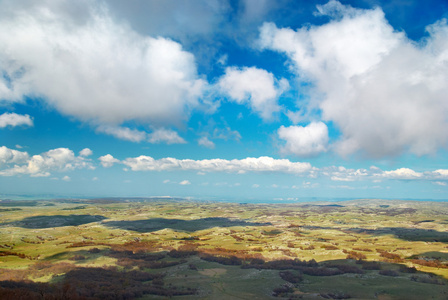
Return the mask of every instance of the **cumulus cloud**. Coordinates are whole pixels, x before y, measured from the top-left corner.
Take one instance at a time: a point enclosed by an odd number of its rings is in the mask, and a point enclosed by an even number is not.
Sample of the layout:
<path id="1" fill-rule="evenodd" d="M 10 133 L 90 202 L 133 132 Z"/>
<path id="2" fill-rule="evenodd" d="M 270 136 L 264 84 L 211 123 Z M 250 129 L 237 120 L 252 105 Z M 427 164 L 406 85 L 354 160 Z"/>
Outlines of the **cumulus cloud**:
<path id="1" fill-rule="evenodd" d="M 275 80 L 273 74 L 268 72 L 265 70 L 253 67 L 249 68 L 246 67 L 241 69 L 234 67 L 227 67 L 224 75 L 219 80 L 218 85 L 222 92 L 228 95 L 230 100 L 240 104 L 246 104 L 264 120 L 268 121 L 273 119 L 275 113 L 279 112 L 281 109 L 278 103 L 278 98 L 289 86 L 288 81 L 283 78 L 279 80 Z"/>
<path id="2" fill-rule="evenodd" d="M 34 125 L 33 121 L 29 115 L 21 115 L 14 113 L 3 113 L 0 117 L 0 128 L 4 128 L 8 126 L 12 127 L 21 126 L 32 126 Z"/>
<path id="3" fill-rule="evenodd" d="M 328 138 L 328 130 L 326 125 L 321 122 L 313 122 L 304 127 L 300 126 L 280 127 L 277 132 L 279 138 L 285 141 L 285 144 L 280 148 L 280 152 L 284 154 L 292 154 L 298 156 L 312 156 L 327 150 Z"/>
<path id="4" fill-rule="evenodd" d="M 2 20 L 0 27 L 0 68 L 4 75 L 0 79 L 0 100 L 5 101 L 22 101 L 26 95 L 38 96 L 64 114 L 98 125 L 119 125 L 128 120 L 137 120 L 154 125 L 177 125 L 189 118 L 189 112 L 200 104 L 200 100 L 207 82 L 198 76 L 194 55 L 182 49 L 180 44 L 170 39 L 141 35 L 124 22 L 116 22 L 110 16 L 106 8 L 100 6 L 95 2 L 85 2 L 86 7 L 79 19 L 66 14 L 61 13 L 61 8 L 71 5 L 66 0 L 53 5 L 49 2 L 46 6 L 32 5 L 32 9 L 16 9 L 16 5 L 2 5 Z M 129 137 L 118 129 L 105 128 L 98 130 L 123 138 Z M 132 139 L 138 139 L 134 131 Z"/>
<path id="5" fill-rule="evenodd" d="M 59 148 L 48 151 L 39 155 L 34 155 L 31 157 L 25 152 L 9 149 L 4 146 L 0 148 L 0 159 L 2 163 L 2 167 L 0 170 L 0 176 L 29 175 L 35 177 L 45 177 L 50 176 L 52 171 L 59 171 L 57 172 L 69 171 L 83 168 L 94 169 L 94 167 L 89 159 L 81 156 L 75 156 L 74 152 L 67 148 Z"/>
<path id="6" fill-rule="evenodd" d="M 88 148 L 83 148 L 85 149 L 82 149 L 79 153 L 80 156 L 87 157 L 92 155 L 93 154 L 92 150 Z"/>
<path id="7" fill-rule="evenodd" d="M 448 179 L 448 169 L 439 169 L 437 170 L 436 170 L 432 172 L 433 176 L 437 177 L 438 178 L 443 178 Z"/>
<path id="8" fill-rule="evenodd" d="M 289 28 L 278 28 L 272 23 L 266 23 L 261 27 L 259 41 L 262 48 L 285 53 L 291 62 L 291 67 L 300 82 L 311 82 L 313 87 L 307 95 L 311 98 L 309 106 L 320 108 L 324 120 L 333 121 L 343 134 L 336 148 L 340 154 L 345 155 L 360 151 L 370 156 L 379 157 L 394 155 L 407 151 L 420 155 L 433 153 L 448 143 L 448 118 L 448 103 L 445 98 L 448 92 L 448 27 L 445 19 L 427 27 L 428 37 L 418 43 L 409 40 L 403 32 L 395 31 L 385 18 L 384 12 L 380 8 L 370 9 L 356 9 L 332 0 L 327 4 L 318 7 L 318 14 L 331 17 L 329 23 L 317 26 L 308 26 L 293 30 Z"/>
<path id="9" fill-rule="evenodd" d="M 421 173 L 419 173 L 411 169 L 407 168 L 401 168 L 396 170 L 390 171 L 385 171 L 381 174 L 378 174 L 382 177 L 392 178 L 397 179 L 417 179 L 422 177 L 424 175 Z"/>
<path id="10" fill-rule="evenodd" d="M 366 180 L 370 180 L 373 182 L 380 182 L 385 179 L 400 180 L 427 180 L 444 179 L 437 176 L 436 171 L 430 172 L 417 172 L 409 168 L 400 168 L 395 170 L 391 170 L 385 171 L 373 166 L 368 169 L 348 169 L 344 167 L 340 166 L 338 167 L 334 166 L 332 167 L 325 167 L 319 170 L 319 172 L 321 175 L 330 177 L 331 180 L 336 181 L 343 181 L 347 182 L 352 181 Z"/>
<path id="11" fill-rule="evenodd" d="M 111 167 L 116 163 L 119 163 L 120 161 L 112 156 L 113 155 L 107 154 L 106 155 L 99 157 L 99 159 L 101 163 L 102 166 L 106 168 Z"/>
<path id="12" fill-rule="evenodd" d="M 4 146 L 0 147 L 0 167 L 3 167 L 8 165 L 19 164 L 25 163 L 29 158 L 29 156 L 27 152 L 17 151 L 19 150 L 10 149 Z"/>
<path id="13" fill-rule="evenodd" d="M 184 180 L 179 183 L 181 185 L 190 185 L 191 183 L 191 182 L 187 180 Z"/>
<path id="14" fill-rule="evenodd" d="M 67 182 L 71 181 L 71 178 L 70 177 L 66 175 L 66 176 L 63 177 L 62 180 Z"/>
<path id="15" fill-rule="evenodd" d="M 208 137 L 204 136 L 202 137 L 198 140 L 198 145 L 203 146 L 210 149 L 214 149 L 215 147 L 215 143 L 210 140 L 209 139 Z"/>
<path id="16" fill-rule="evenodd" d="M 148 135 L 148 141 L 151 143 L 157 143 L 176 144 L 185 144 L 186 142 L 183 138 L 179 136 L 177 132 L 169 129 L 160 128 L 153 131 L 153 132 Z"/>

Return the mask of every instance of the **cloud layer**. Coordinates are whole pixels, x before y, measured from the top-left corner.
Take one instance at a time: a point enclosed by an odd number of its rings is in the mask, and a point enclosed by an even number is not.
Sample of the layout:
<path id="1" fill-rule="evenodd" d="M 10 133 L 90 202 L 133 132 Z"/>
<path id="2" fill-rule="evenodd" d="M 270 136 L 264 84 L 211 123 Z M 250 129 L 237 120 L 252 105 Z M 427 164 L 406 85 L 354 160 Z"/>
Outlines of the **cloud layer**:
<path id="1" fill-rule="evenodd" d="M 405 181 L 422 180 L 431 181 L 435 184 L 442 186 L 448 184 L 448 169 L 440 169 L 432 171 L 416 171 L 405 167 L 394 170 L 385 171 L 372 165 L 369 169 L 349 169 L 342 166 L 333 166 L 317 168 L 306 162 L 294 162 L 287 159 L 275 159 L 271 157 L 264 157 L 227 160 L 223 159 L 208 159 L 200 160 L 168 158 L 155 159 L 149 156 L 128 157 L 123 160 L 116 159 L 112 155 L 108 154 L 97 158 L 104 168 L 109 168 L 116 164 L 124 165 L 127 170 L 136 171 L 193 171 L 202 174 L 216 172 L 243 174 L 248 173 L 278 173 L 289 174 L 313 179 L 326 178 L 332 181 L 344 182 L 365 181 L 377 182 L 389 180 L 398 180 Z M 95 165 L 92 160 L 86 157 L 93 155 L 89 148 L 83 148 L 77 157 L 72 150 L 65 148 L 59 148 L 50 150 L 41 154 L 31 156 L 27 153 L 2 146 L 0 150 L 0 176 L 15 176 L 28 175 L 34 177 L 48 177 L 53 172 L 68 172 L 77 169 L 95 169 Z"/>
<path id="2" fill-rule="evenodd" d="M 319 16 L 330 16 L 330 22 L 319 26 L 308 26 L 293 30 L 289 28 L 278 28 L 272 23 L 265 23 L 260 30 L 260 44 L 262 48 L 285 53 L 290 61 L 292 71 L 297 74 L 299 82 L 311 82 L 315 88 L 310 91 L 310 109 L 317 107 L 321 110 L 323 119 L 334 122 L 343 134 L 336 148 L 340 154 L 345 155 L 360 151 L 374 157 L 396 155 L 408 151 L 420 155 L 434 153 L 441 147 L 446 147 L 448 140 L 448 104 L 446 98 L 448 88 L 448 27 L 445 19 L 427 27 L 428 37 L 418 43 L 408 39 L 403 32 L 396 32 L 385 18 L 383 11 L 379 8 L 363 10 L 343 5 L 337 1 L 331 0 L 328 4 L 318 7 Z"/>
<path id="3" fill-rule="evenodd" d="M 126 159 L 120 162 L 134 171 L 168 171 L 176 170 L 210 172 L 229 172 L 242 174 L 248 172 L 278 172 L 296 174 L 304 173 L 313 169 L 308 162 L 292 162 L 286 159 L 275 159 L 270 157 L 248 158 L 237 160 L 213 159 L 197 160 L 185 159 L 181 160 L 173 158 L 163 158 L 157 160 L 149 156 L 142 156 Z M 119 162 L 109 155 L 100 158 L 101 161 L 114 162 Z M 107 166 L 112 166 L 108 162 Z"/>
<path id="4" fill-rule="evenodd" d="M 115 164 L 121 164 L 133 171 L 195 171 L 203 173 L 206 172 L 224 172 L 241 174 L 250 173 L 282 173 L 311 177 L 309 178 L 326 177 L 334 181 L 347 181 L 345 182 L 364 180 L 378 181 L 385 180 L 448 180 L 448 169 L 441 169 L 433 171 L 418 172 L 408 168 L 400 168 L 395 170 L 385 171 L 372 165 L 369 169 L 348 169 L 342 166 L 333 166 L 318 168 L 313 166 L 307 162 L 293 162 L 287 159 L 275 159 L 271 157 L 264 157 L 227 160 L 225 159 L 210 159 L 200 160 L 168 158 L 155 159 L 149 156 L 130 157 L 121 161 L 108 154 L 99 158 L 103 167 L 111 167 Z"/>

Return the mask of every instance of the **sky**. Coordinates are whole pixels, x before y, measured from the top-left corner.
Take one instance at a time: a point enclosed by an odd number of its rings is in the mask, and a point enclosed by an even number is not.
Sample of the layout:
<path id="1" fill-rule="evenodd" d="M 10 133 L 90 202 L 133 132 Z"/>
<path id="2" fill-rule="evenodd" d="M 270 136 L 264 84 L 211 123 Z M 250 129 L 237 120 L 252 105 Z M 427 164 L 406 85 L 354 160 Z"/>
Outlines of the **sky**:
<path id="1" fill-rule="evenodd" d="M 0 198 L 41 197 L 136 197 L 169 196 L 208 200 L 267 201 L 300 201 L 304 199 L 380 198 L 385 199 L 448 199 L 448 2 L 444 0 L 357 1 L 229 0 L 102 1 L 98 0 L 68 1 L 0 0 Z"/>

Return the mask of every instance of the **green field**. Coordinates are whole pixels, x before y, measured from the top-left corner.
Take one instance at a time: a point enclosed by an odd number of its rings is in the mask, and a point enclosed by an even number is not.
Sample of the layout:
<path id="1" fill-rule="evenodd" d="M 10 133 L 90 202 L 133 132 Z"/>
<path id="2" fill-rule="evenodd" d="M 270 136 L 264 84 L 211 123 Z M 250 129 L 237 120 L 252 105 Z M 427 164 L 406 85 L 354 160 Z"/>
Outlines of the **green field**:
<path id="1" fill-rule="evenodd" d="M 43 299 L 44 295 L 70 299 L 147 299 L 172 297 L 181 299 L 448 299 L 448 207 L 447 203 L 368 200 L 347 201 L 336 203 L 281 204 L 239 204 L 162 199 L 98 199 L 83 200 L 0 201 L 0 298 L 26 294 L 28 299 Z"/>

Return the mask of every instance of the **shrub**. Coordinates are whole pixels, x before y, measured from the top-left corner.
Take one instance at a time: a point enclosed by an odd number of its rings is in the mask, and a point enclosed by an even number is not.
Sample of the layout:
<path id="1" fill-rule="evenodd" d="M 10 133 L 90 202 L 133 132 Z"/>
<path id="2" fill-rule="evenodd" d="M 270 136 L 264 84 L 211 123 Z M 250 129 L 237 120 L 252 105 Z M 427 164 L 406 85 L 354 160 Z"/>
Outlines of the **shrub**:
<path id="1" fill-rule="evenodd" d="M 379 273 L 380 275 L 389 276 L 395 277 L 399 276 L 398 272 L 393 270 L 385 269 L 387 270 L 380 270 Z"/>
<path id="2" fill-rule="evenodd" d="M 294 291 L 292 287 L 286 284 L 274 289 L 272 295 L 275 297 L 283 297 L 287 295 L 285 294 L 292 293 Z"/>
<path id="3" fill-rule="evenodd" d="M 291 283 L 298 283 L 302 281 L 303 279 L 302 274 L 299 272 L 283 271 L 279 273 L 279 274 L 282 279 Z"/>

